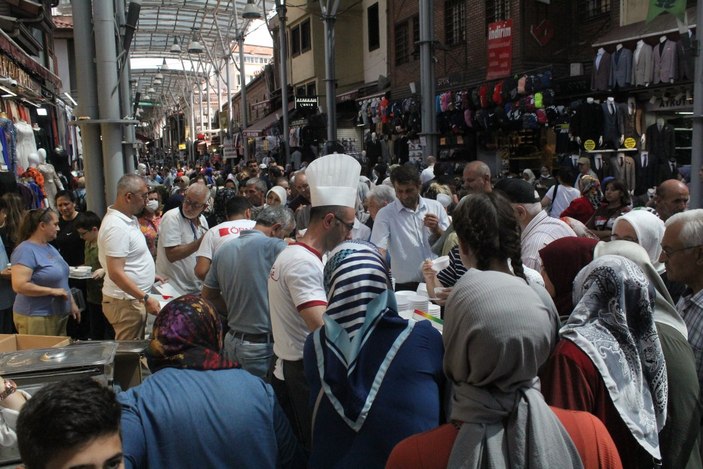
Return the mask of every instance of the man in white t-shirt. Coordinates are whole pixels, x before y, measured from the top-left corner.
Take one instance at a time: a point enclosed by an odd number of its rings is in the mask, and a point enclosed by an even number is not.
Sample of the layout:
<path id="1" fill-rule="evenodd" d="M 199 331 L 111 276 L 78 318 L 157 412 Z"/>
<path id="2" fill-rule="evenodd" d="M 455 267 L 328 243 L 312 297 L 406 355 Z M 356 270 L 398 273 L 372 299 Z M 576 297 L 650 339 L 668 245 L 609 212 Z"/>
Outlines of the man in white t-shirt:
<path id="1" fill-rule="evenodd" d="M 558 184 L 554 185 L 550 187 L 541 201 L 541 205 L 547 209 L 550 217 L 559 218 L 561 213 L 569 206 L 572 201 L 581 196 L 580 191 L 572 186 L 570 182 L 574 180 L 573 171 L 571 168 L 561 167 L 557 175 Z"/>
<path id="2" fill-rule="evenodd" d="M 128 174 L 119 179 L 117 186 L 117 196 L 114 204 L 108 208 L 107 213 L 102 221 L 98 236 L 98 247 L 100 264 L 105 270 L 103 290 L 103 313 L 115 330 L 115 339 L 120 340 L 144 339 L 146 313 L 157 314 L 160 309 L 158 300 L 148 296 L 155 279 L 155 269 L 153 260 L 136 216 L 143 211 L 147 197 L 148 191 L 146 184 L 142 178 L 135 174 Z"/>
<path id="3" fill-rule="evenodd" d="M 226 201 L 225 206 L 225 213 L 228 220 L 209 229 L 204 236 L 196 255 L 196 263 L 194 271 L 197 278 L 204 280 L 209 270 L 216 251 L 224 242 L 238 237 L 242 231 L 253 229 L 256 223 L 255 221 L 250 219 L 251 215 L 251 204 L 245 197 L 235 196 Z"/>
<path id="4" fill-rule="evenodd" d="M 209 195 L 209 190 L 205 184 L 195 183 L 189 186 L 184 195 L 182 205 L 165 213 L 159 227 L 159 235 L 157 247 L 156 272 L 167 280 L 180 294 L 199 293 L 202 284 L 200 280 L 193 275 L 196 262 L 196 253 L 208 228 L 207 222 L 202 214 L 206 206 Z"/>
<path id="5" fill-rule="evenodd" d="M 274 339 L 274 352 L 278 359 L 274 373 L 274 387 L 281 401 L 289 402 L 288 417 L 300 441 L 309 449 L 310 443 L 311 416 L 309 402 L 309 387 L 306 381 L 303 368 L 303 348 L 308 334 L 323 325 L 323 316 L 326 309 L 327 299 L 323 283 L 323 268 L 322 255 L 344 240 L 350 238 L 354 226 L 357 185 L 361 166 L 352 156 L 334 154 L 322 157 L 312 162 L 306 172 L 310 186 L 311 200 L 310 221 L 306 232 L 297 242 L 285 248 L 273 264 L 268 281 L 268 289 L 272 331 Z"/>

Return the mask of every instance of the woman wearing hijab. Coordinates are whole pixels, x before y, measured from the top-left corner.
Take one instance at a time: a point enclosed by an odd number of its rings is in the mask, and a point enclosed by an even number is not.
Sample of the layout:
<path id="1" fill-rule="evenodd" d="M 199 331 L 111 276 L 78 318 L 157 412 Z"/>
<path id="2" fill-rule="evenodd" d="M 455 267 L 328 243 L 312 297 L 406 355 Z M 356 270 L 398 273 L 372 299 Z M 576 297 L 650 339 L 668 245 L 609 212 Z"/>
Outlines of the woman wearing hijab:
<path id="1" fill-rule="evenodd" d="M 619 217 L 614 223 L 611 239 L 630 241 L 640 244 L 648 253 L 651 263 L 655 267 L 665 284 L 674 305 L 675 305 L 686 288 L 684 284 L 678 282 L 670 281 L 667 277 L 664 264 L 659 261 L 662 251 L 661 243 L 665 230 L 664 224 L 658 216 L 646 209 L 635 209 Z"/>
<path id="2" fill-rule="evenodd" d="M 666 363 L 668 388 L 667 417 L 666 423 L 659 435 L 663 467 L 672 468 L 702 468 L 699 441 L 701 411 L 699 401 L 699 388 L 693 352 L 687 340 L 688 333 L 686 325 L 674 306 L 664 283 L 657 272 L 644 248 L 630 241 L 617 241 L 601 242 L 596 246 L 594 253 L 595 258 L 607 255 L 619 255 L 631 260 L 640 267 L 656 290 L 656 296 L 654 306 L 654 319 Z"/>
<path id="3" fill-rule="evenodd" d="M 571 217 L 587 225 L 601 203 L 602 196 L 598 179 L 589 175 L 583 175 L 580 179 L 579 183 L 581 192 L 581 196 L 573 200 L 570 204 L 560 215 L 560 217 Z"/>
<path id="4" fill-rule="evenodd" d="M 542 262 L 542 276 L 545 283 L 545 287 L 554 301 L 560 317 L 564 319 L 570 315 L 573 308 L 572 297 L 572 288 L 574 279 L 580 270 L 593 260 L 593 250 L 598 241 L 589 238 L 571 237 L 566 237 L 555 240 L 543 248 L 539 252 Z"/>
<path id="5" fill-rule="evenodd" d="M 153 375 L 139 385 L 119 395 L 118 400 L 122 406 L 121 429 L 125 464 L 126 468 L 225 467 L 304 467 L 299 447 L 270 386 L 221 356 L 223 336 L 221 323 L 213 306 L 201 297 L 186 295 L 172 301 L 159 312 L 154 323 L 153 334 L 146 355 L 148 366 Z"/>
<path id="6" fill-rule="evenodd" d="M 270 206 L 275 206 L 279 205 L 286 206 L 287 200 L 287 193 L 284 187 L 278 186 L 273 186 L 266 194 L 266 204 Z"/>
<path id="7" fill-rule="evenodd" d="M 444 369 L 453 386 L 451 422 L 432 431 L 406 439 L 395 448 L 389 459 L 387 468 L 522 468 L 621 467 L 615 447 L 602 424 L 594 417 L 584 412 L 571 412 L 548 408 L 539 389 L 538 371 L 547 359 L 557 339 L 557 317 L 544 304 L 538 295 L 521 279 L 507 273 L 470 269 L 458 282 L 447 302 L 443 339 L 445 347 Z"/>
<path id="8" fill-rule="evenodd" d="M 304 351 L 305 374 L 310 387 L 311 400 L 314 404 L 313 415 L 312 448 L 309 464 L 310 468 L 365 468 L 384 467 L 389 454 L 397 442 L 410 435 L 436 427 L 440 423 L 441 413 L 440 399 L 445 381 L 442 365 L 443 350 L 441 336 L 427 321 L 404 320 L 399 316 L 386 264 L 372 245 L 359 241 L 347 241 L 338 246 L 331 254 L 325 267 L 324 280 L 329 302 L 324 319 L 324 326 L 308 336 Z"/>
<path id="9" fill-rule="evenodd" d="M 666 420 L 667 388 L 665 360 L 654 323 L 653 307 L 655 291 L 640 268 L 634 262 L 622 257 L 609 255 L 596 259 L 579 273 L 574 282 L 574 300 L 578 300 L 574 310 L 560 332 L 561 339 L 541 374 L 543 394 L 549 404 L 567 409 L 589 411 L 604 423 L 616 444 L 624 467 L 641 469 L 655 467 L 661 459 L 658 434 Z"/>

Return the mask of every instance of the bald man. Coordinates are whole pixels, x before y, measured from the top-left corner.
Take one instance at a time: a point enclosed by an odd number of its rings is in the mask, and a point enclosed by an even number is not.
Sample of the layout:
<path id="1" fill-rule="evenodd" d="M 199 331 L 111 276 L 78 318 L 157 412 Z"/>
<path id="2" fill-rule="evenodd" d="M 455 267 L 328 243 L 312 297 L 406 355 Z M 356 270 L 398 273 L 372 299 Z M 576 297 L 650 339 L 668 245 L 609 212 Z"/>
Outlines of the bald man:
<path id="1" fill-rule="evenodd" d="M 170 284 L 183 294 L 198 293 L 202 286 L 202 282 L 193 274 L 196 263 L 196 253 L 208 228 L 208 224 L 202 213 L 206 207 L 207 200 L 209 196 L 209 189 L 203 184 L 196 184 L 189 185 L 185 193 L 181 206 L 172 209 L 165 213 L 160 224 L 157 248 L 156 271 L 159 276 L 167 278 Z"/>
<path id="2" fill-rule="evenodd" d="M 675 214 L 685 211 L 688 207 L 689 197 L 689 190 L 686 184 L 676 179 L 669 179 L 664 181 L 656 188 L 656 192 L 654 200 L 657 213 L 663 222 Z"/>
<path id="3" fill-rule="evenodd" d="M 463 173 L 463 183 L 464 189 L 470 193 L 486 193 L 492 191 L 491 178 L 491 171 L 486 163 L 479 161 L 473 161 L 466 164 Z"/>

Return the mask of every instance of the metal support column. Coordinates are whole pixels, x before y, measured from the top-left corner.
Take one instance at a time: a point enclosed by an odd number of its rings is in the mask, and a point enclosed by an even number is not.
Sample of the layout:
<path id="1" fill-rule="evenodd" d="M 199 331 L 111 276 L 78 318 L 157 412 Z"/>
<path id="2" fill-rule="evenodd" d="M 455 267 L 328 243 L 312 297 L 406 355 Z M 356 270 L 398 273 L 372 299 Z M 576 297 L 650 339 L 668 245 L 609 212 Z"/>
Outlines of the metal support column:
<path id="1" fill-rule="evenodd" d="M 130 87 L 129 81 L 130 77 L 130 65 L 128 57 L 124 62 L 124 66 L 120 72 L 119 82 L 120 106 L 120 116 L 125 117 L 132 114 L 131 110 Z M 132 134 L 134 131 L 134 126 L 122 126 L 122 141 L 124 157 L 124 173 L 131 173 L 135 171 L 136 164 L 135 159 Z M 115 2 L 115 16 L 118 20 L 121 27 L 125 26 L 126 20 L 126 15 L 123 1 L 119 0 Z M 123 41 L 119 41 L 121 50 Z"/>
<path id="2" fill-rule="evenodd" d="M 195 161 L 195 143 L 196 139 L 195 126 L 195 119 L 194 96 L 194 92 L 192 89 L 189 94 L 190 114 L 190 135 L 191 143 L 189 151 L 189 164 L 194 165 Z"/>
<path id="3" fill-rule="evenodd" d="M 244 57 L 244 41 L 243 30 L 237 29 L 237 38 L 239 62 L 240 82 L 240 99 L 241 121 L 241 127 L 243 131 L 248 127 L 248 105 L 247 98 L 245 66 Z M 244 161 L 249 161 L 249 146 L 246 136 L 242 134 L 244 149 Z"/>
<path id="4" fill-rule="evenodd" d="M 94 24 L 96 51 L 96 64 L 98 89 L 103 90 L 98 95 L 98 99 L 100 119 L 106 121 L 100 125 L 101 129 L 105 182 L 106 199 L 110 201 L 115 200 L 117 189 L 117 181 L 124 173 L 121 124 L 109 122 L 120 120 L 120 104 L 118 82 L 117 53 L 114 12 L 112 2 L 98 1 L 93 3 Z"/>
<path id="5" fill-rule="evenodd" d="M 226 76 L 227 98 L 228 111 L 227 132 L 228 138 L 234 140 L 233 129 L 232 125 L 233 117 L 232 94 L 232 88 L 230 68 L 231 53 L 226 58 Z"/>
<path id="6" fill-rule="evenodd" d="M 285 0 L 276 0 L 276 9 L 279 22 L 279 57 L 280 61 L 279 66 L 281 90 L 282 116 L 283 129 L 282 127 L 284 158 L 286 166 L 291 163 L 289 142 L 290 130 L 289 132 L 288 87 L 287 54 L 286 33 L 287 9 L 285 4 Z"/>
<path id="7" fill-rule="evenodd" d="M 423 155 L 425 158 L 430 155 L 437 156 L 437 141 L 434 98 L 435 100 L 435 78 L 434 63 L 432 59 L 433 51 L 433 9 L 432 0 L 419 0 L 420 46 L 421 93 L 422 98 L 421 105 L 421 120 L 422 130 L 420 134 L 421 139 L 424 137 Z"/>
<path id="8" fill-rule="evenodd" d="M 696 51 L 697 55 L 695 61 L 693 100 L 693 122 L 691 164 L 690 205 L 691 208 L 703 208 L 703 182 L 699 176 L 700 170 L 703 164 L 703 53 L 701 46 L 700 32 L 697 32 L 696 37 L 697 44 Z M 696 25 L 703 25 L 703 0 L 698 0 L 697 5 L 697 10 Z"/>
<path id="9" fill-rule="evenodd" d="M 336 87 L 335 64 L 335 26 L 337 10 L 338 10 L 339 0 L 328 0 L 326 5 L 320 0 L 321 4 L 322 16 L 324 23 L 325 45 L 326 96 L 327 116 L 327 142 L 325 146 L 330 154 L 336 146 L 337 134 L 336 109 Z"/>
<path id="10" fill-rule="evenodd" d="M 95 43 L 92 31 L 92 17 L 91 0 L 72 0 L 72 11 L 74 22 L 74 38 L 76 62 L 76 77 L 78 92 L 77 97 L 78 105 L 76 111 L 77 116 L 92 119 L 98 119 L 98 110 L 96 76 L 95 64 L 93 59 L 95 55 Z M 105 213 L 106 208 L 105 191 L 105 183 L 99 130 L 96 125 L 85 124 L 80 126 L 83 154 L 82 153 L 87 197 L 87 208 L 101 216 Z"/>

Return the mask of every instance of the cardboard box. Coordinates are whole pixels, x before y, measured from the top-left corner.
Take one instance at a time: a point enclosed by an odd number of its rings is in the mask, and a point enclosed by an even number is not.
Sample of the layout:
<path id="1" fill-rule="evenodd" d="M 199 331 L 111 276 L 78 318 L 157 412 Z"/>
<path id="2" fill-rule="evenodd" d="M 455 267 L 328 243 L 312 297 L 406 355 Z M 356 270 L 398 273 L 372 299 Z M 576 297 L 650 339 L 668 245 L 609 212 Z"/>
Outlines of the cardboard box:
<path id="1" fill-rule="evenodd" d="M 24 350 L 48 348 L 65 346 L 70 344 L 70 338 L 63 336 L 21 335 L 23 334 L 0 334 L 0 353 L 20 351 Z"/>

